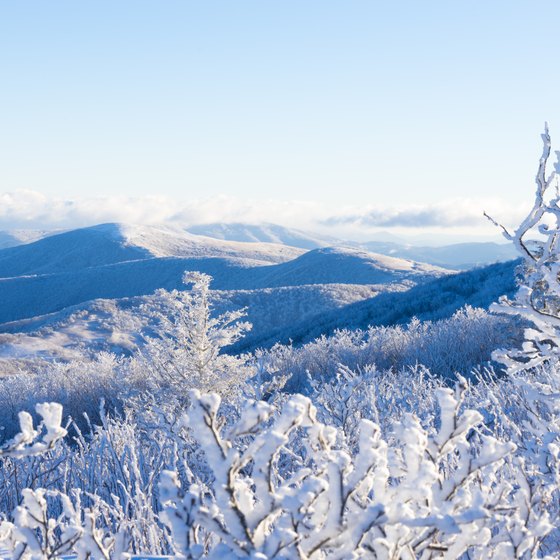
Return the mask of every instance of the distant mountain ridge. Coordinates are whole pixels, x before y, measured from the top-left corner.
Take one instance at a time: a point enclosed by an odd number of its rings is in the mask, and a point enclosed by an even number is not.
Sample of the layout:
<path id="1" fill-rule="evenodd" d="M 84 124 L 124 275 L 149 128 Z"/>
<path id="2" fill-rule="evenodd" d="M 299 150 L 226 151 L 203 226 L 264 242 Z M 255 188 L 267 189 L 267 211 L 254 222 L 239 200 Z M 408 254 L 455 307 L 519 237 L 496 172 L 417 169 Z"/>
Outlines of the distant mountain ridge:
<path id="1" fill-rule="evenodd" d="M 254 224 L 234 223 L 215 223 L 211 224 L 192 226 L 187 228 L 189 232 L 218 239 L 243 242 L 265 242 L 281 244 L 301 248 L 307 250 L 344 244 L 340 239 L 307 232 L 274 224 L 267 223 L 258 225 Z"/>
<path id="2" fill-rule="evenodd" d="M 105 224 L 91 228 L 112 227 L 122 236 L 124 242 L 130 246 L 146 250 L 154 256 L 209 256 L 230 256 L 234 253 L 258 260 L 270 260 L 281 263 L 282 258 L 265 255 L 255 247 L 264 243 L 304 250 L 332 247 L 352 247 L 399 258 L 422 262 L 454 270 L 463 270 L 488 264 L 515 259 L 517 254 L 512 244 L 489 242 L 469 242 L 444 244 L 437 246 L 408 243 L 391 234 L 380 232 L 379 238 L 363 242 L 351 241 L 269 223 L 259 224 L 237 223 L 214 223 L 183 228 L 176 226 L 135 226 L 120 224 Z M 0 231 L 0 249 L 19 247 L 63 232 L 34 230 Z M 208 238 L 205 247 L 201 250 L 201 237 Z M 220 246 L 216 241 L 233 243 L 228 247 Z M 248 244 L 252 244 L 255 250 L 251 256 Z M 71 237 L 79 230 L 70 230 Z"/>
<path id="3" fill-rule="evenodd" d="M 110 223 L 72 230 L 42 238 L 34 242 L 0 250 L 0 278 L 10 278 L 25 275 L 49 274 L 81 270 L 92 267 L 109 265 L 152 258 L 171 257 L 197 258 L 204 257 L 229 257 L 248 260 L 248 264 L 277 263 L 292 259 L 302 254 L 302 250 L 292 247 L 280 245 L 259 243 L 238 243 L 227 241 L 221 241 L 191 234 L 180 228 L 167 227 L 142 226 Z"/>
<path id="4" fill-rule="evenodd" d="M 187 228 L 192 232 L 223 240 L 250 241 L 270 241 L 307 249 L 327 247 L 353 247 L 398 258 L 416 261 L 456 270 L 463 270 L 496 262 L 503 262 L 517 258 L 517 254 L 512 244 L 488 242 L 474 242 L 456 243 L 438 246 L 419 246 L 403 242 L 389 241 L 385 239 L 362 242 L 351 241 L 315 234 L 271 224 L 260 225 L 237 223 L 214 223 Z M 381 236 L 386 238 L 388 233 Z"/>
<path id="5" fill-rule="evenodd" d="M 415 260 L 439 266 L 462 270 L 482 266 L 496 262 L 503 262 L 515 259 L 517 254 L 513 245 L 508 243 L 500 244 L 492 242 L 481 242 L 459 243 L 437 247 L 427 246 L 414 246 L 388 242 L 373 241 L 364 243 L 361 245 L 371 251 L 394 256 L 399 258 Z"/>

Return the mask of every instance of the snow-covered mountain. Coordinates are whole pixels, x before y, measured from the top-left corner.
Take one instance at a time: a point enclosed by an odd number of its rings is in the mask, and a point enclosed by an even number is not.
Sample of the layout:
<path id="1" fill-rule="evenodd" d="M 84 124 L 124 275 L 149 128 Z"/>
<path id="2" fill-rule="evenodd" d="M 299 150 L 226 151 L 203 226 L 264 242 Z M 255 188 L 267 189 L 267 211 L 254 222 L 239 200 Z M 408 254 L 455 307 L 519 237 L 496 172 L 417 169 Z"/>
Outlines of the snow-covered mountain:
<path id="1" fill-rule="evenodd" d="M 189 227 L 187 230 L 171 226 L 138 226 L 119 224 L 108 224 L 70 231 L 64 240 L 60 258 L 57 243 L 46 243 L 44 247 L 45 263 L 50 263 L 53 254 L 57 257 L 51 266 L 64 266 L 64 253 L 74 244 L 81 248 L 85 243 L 102 258 L 111 260 L 111 255 L 119 262 L 135 257 L 123 247 L 146 250 L 153 256 L 233 256 L 269 262 L 281 262 L 297 255 L 293 252 L 282 253 L 278 245 L 305 250 L 329 247 L 352 247 L 399 258 L 422 262 L 454 270 L 463 270 L 492 263 L 510 260 L 516 257 L 515 250 L 511 244 L 487 242 L 454 243 L 437 246 L 424 246 L 407 242 L 384 232 L 377 233 L 374 240 L 365 242 L 350 241 L 272 224 L 216 223 Z M 52 236 L 57 236 L 62 232 L 33 230 L 0 231 L 0 249 L 22 246 Z M 26 251 L 14 251 L 15 259 L 26 261 Z M 103 239 L 112 238 L 110 243 L 103 247 Z M 68 262 L 75 260 L 73 255 Z"/>
<path id="2" fill-rule="evenodd" d="M 336 238 L 307 232 L 270 223 L 260 224 L 228 223 L 212 223 L 188 227 L 188 230 L 192 233 L 218 239 L 242 242 L 264 242 L 281 244 L 304 249 L 312 249 L 333 246 L 345 245 L 346 243 Z"/>
<path id="3" fill-rule="evenodd" d="M 136 226 L 124 224 L 103 224 L 56 234 L 0 251 L 0 361 L 27 360 L 37 356 L 67 360 L 75 356 L 106 350 L 128 353 L 142 342 L 142 333 L 153 328 L 146 315 L 157 289 L 185 289 L 182 279 L 184 271 L 200 271 L 212 275 L 213 300 L 216 312 L 247 307 L 248 317 L 254 328 L 235 349 L 246 350 L 284 340 L 302 341 L 340 327 L 362 327 L 368 324 L 391 324 L 415 315 L 428 315 L 435 304 L 445 316 L 473 298 L 468 294 L 474 273 L 449 277 L 450 271 L 437 266 L 371 252 L 359 247 L 319 247 L 308 250 L 277 242 L 221 240 L 167 226 Z M 478 273 L 476 293 L 485 294 L 485 285 L 497 287 L 491 293 L 493 298 L 507 290 L 513 274 L 509 266 L 489 273 L 489 281 Z M 289 242 L 289 232 L 274 229 L 276 241 Z M 262 232 L 254 231 L 253 238 L 262 239 Z M 317 245 L 328 241 L 316 238 Z"/>
<path id="4" fill-rule="evenodd" d="M 512 243 L 479 242 L 461 243 L 439 246 L 416 246 L 390 242 L 372 241 L 361 244 L 368 250 L 405 259 L 410 259 L 428 263 L 442 267 L 465 270 L 495 262 L 502 262 L 511 260 L 517 257 L 516 251 Z"/>
<path id="5" fill-rule="evenodd" d="M 253 276 L 255 287 L 271 287 L 297 285 L 335 283 L 358 284 L 372 284 L 389 283 L 407 280 L 414 282 L 420 281 L 429 277 L 437 277 L 447 274 L 447 270 L 427 264 L 410 261 L 373 253 L 358 249 L 337 247 L 316 249 L 308 252 L 295 259 L 272 267 L 262 268 Z"/>
<path id="6" fill-rule="evenodd" d="M 244 242 L 255 241 L 268 241 L 308 249 L 327 247 L 353 247 L 393 257 L 421 262 L 455 270 L 464 270 L 478 266 L 515 259 L 516 253 L 512 243 L 475 242 L 444 244 L 437 246 L 422 246 L 407 242 L 384 232 L 379 232 L 379 237 L 374 240 L 365 242 L 349 241 L 288 228 L 272 224 L 257 225 L 238 223 L 215 223 L 191 227 L 189 231 L 222 240 L 232 240 Z"/>
<path id="7" fill-rule="evenodd" d="M 9 278 L 25 275 L 50 274 L 71 271 L 80 271 L 87 268 L 162 257 L 203 258 L 228 257 L 247 261 L 248 265 L 284 262 L 300 255 L 304 252 L 296 248 L 274 244 L 258 243 L 239 243 L 227 241 L 221 241 L 191 234 L 179 228 L 146 226 L 136 226 L 121 224 L 104 224 L 96 226 L 73 230 L 43 238 L 35 242 L 6 249 L 0 251 L 0 278 Z"/>

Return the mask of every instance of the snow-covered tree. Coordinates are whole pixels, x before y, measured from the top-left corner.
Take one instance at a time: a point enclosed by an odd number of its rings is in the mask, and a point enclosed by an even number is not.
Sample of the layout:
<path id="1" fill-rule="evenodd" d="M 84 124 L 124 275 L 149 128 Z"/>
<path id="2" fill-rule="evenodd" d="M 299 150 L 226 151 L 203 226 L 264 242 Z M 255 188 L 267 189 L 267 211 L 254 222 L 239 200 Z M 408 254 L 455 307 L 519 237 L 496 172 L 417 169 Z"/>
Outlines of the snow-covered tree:
<path id="1" fill-rule="evenodd" d="M 184 283 L 192 286 L 191 290 L 179 291 L 159 290 L 156 294 L 156 308 L 152 307 L 148 310 L 158 322 L 157 336 L 149 338 L 138 356 L 138 365 L 148 371 L 155 383 L 165 385 L 183 396 L 191 388 L 216 391 L 222 394 L 237 387 L 244 380 L 245 360 L 222 353 L 223 349 L 239 340 L 251 327 L 250 323 L 239 321 L 245 314 L 243 310 L 227 312 L 214 317 L 210 297 L 211 276 L 198 272 L 187 272 L 184 276 Z"/>
<path id="2" fill-rule="evenodd" d="M 549 172 L 547 166 L 551 151 L 551 141 L 547 125 L 542 135 L 543 149 L 536 177 L 536 189 L 533 208 L 512 234 L 500 224 L 504 236 L 514 244 L 523 260 L 519 288 L 513 300 L 503 298 L 490 309 L 496 312 L 519 316 L 532 325 L 524 330 L 525 340 L 520 349 L 498 349 L 493 356 L 507 366 L 508 392 L 501 385 L 486 393 L 497 422 L 518 446 L 521 451 L 516 470 L 519 483 L 531 497 L 531 502 L 525 507 L 527 519 L 537 525 L 544 515 L 560 516 L 560 275 L 560 191 L 558 187 L 558 175 L 560 171 L 560 153 L 556 152 L 556 160 L 553 171 Z"/>
<path id="3" fill-rule="evenodd" d="M 520 316 L 532 323 L 533 327 L 525 330 L 525 342 L 521 349 L 500 352 L 495 355 L 508 366 L 510 372 L 530 368 L 545 361 L 560 348 L 560 193 L 558 186 L 558 174 L 560 170 L 559 151 L 553 170 L 549 172 L 547 168 L 551 152 L 551 140 L 547 124 L 542 135 L 543 149 L 536 177 L 536 190 L 533 206 L 528 214 L 518 227 L 512 232 L 487 215 L 494 224 L 500 227 L 505 238 L 513 242 L 523 260 L 521 284 L 513 300 L 504 299 L 490 308 L 498 312 Z"/>

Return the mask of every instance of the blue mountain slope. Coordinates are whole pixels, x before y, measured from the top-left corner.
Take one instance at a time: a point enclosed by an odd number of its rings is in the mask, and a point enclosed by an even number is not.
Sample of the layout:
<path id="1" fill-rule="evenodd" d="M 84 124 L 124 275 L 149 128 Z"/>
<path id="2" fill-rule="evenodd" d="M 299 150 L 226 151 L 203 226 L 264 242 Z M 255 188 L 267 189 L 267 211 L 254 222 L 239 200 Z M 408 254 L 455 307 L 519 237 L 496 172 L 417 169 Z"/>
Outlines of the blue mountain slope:
<path id="1" fill-rule="evenodd" d="M 104 224 L 97 226 L 74 230 L 44 238 L 29 244 L 4 249 L 0 251 L 0 278 L 10 278 L 18 276 L 37 274 L 49 274 L 70 271 L 78 271 L 88 267 L 104 265 L 151 257 L 149 252 L 141 247 L 127 246 L 124 241 L 116 224 Z"/>
<path id="2" fill-rule="evenodd" d="M 159 288 L 172 289 L 184 288 L 182 277 L 185 270 L 202 271 L 216 277 L 218 286 L 227 284 L 226 279 L 233 281 L 244 269 L 233 260 L 212 258 L 208 259 L 152 258 L 84 269 L 75 271 L 44 275 L 4 279 L 0 279 L 0 300 L 4 303 L 0 309 L 0 323 L 27 318 L 60 310 L 68 306 L 99 298 L 113 299 L 148 294 Z"/>
<path id="3" fill-rule="evenodd" d="M 307 342 L 322 335 L 328 335 L 339 329 L 364 329 L 370 326 L 402 324 L 407 323 L 414 317 L 424 320 L 434 320 L 450 317 L 456 311 L 465 305 L 486 308 L 504 294 L 510 296 L 516 291 L 515 270 L 520 261 L 516 260 L 492 265 L 482 268 L 442 277 L 413 287 L 406 291 L 400 292 L 381 293 L 373 298 L 351 304 L 337 310 L 320 313 L 297 324 L 292 324 L 289 329 L 277 329 L 262 336 L 240 341 L 231 349 L 232 353 L 250 350 L 260 347 L 267 348 L 278 342 L 300 344 Z"/>
<path id="4" fill-rule="evenodd" d="M 68 262 L 64 271 L 50 274 L 11 277 L 0 279 L 0 300 L 4 303 L 0 310 L 0 323 L 19 320 L 60 310 L 65 307 L 98 298 L 118 298 L 149 294 L 159 288 L 172 289 L 183 287 L 182 276 L 184 271 L 202 271 L 214 277 L 213 288 L 225 290 L 244 290 L 313 284 L 339 283 L 346 284 L 372 284 L 408 282 L 412 285 L 446 273 L 442 269 L 352 250 L 321 250 L 307 253 L 287 263 L 263 265 L 261 261 L 230 258 L 210 258 L 152 257 L 72 270 L 73 266 Z"/>
<path id="5" fill-rule="evenodd" d="M 225 259 L 155 259 L 139 261 L 89 269 L 78 274 L 65 274 L 24 279 L 28 284 L 22 296 L 14 292 L 21 305 L 13 305 L 11 297 L 6 297 L 4 312 L 19 317 L 27 301 L 30 316 L 38 309 L 53 313 L 4 324 L 0 328 L 3 344 L 0 355 L 28 357 L 38 352 L 59 359 L 71 356 L 82 347 L 89 351 L 104 350 L 127 352 L 133 348 L 150 316 L 142 307 L 153 305 L 153 296 L 126 297 L 141 293 L 150 293 L 160 286 L 170 289 L 184 287 L 180 281 L 185 267 L 206 271 L 216 277 L 213 288 L 248 281 L 246 275 L 250 275 L 256 270 Z M 215 313 L 246 307 L 249 321 L 255 326 L 230 352 L 246 351 L 292 340 L 296 345 L 341 328 L 364 329 L 371 325 L 390 325 L 408 322 L 414 315 L 424 319 L 439 319 L 448 317 L 466 304 L 485 308 L 501 295 L 514 292 L 514 263 L 506 263 L 439 279 L 410 288 L 408 283 L 372 284 L 314 284 L 271 288 L 236 290 L 212 290 Z M 98 292 L 110 299 L 97 299 L 72 306 L 67 304 L 85 295 L 92 299 Z M 0 280 L 0 286 L 17 288 L 17 282 Z M 71 282 L 68 289 L 57 291 L 64 280 Z M 118 310 L 131 314 L 121 323 Z M 115 278 L 129 279 L 123 283 L 114 282 Z"/>
<path id="6" fill-rule="evenodd" d="M 346 248 L 321 248 L 308 252 L 293 260 L 270 267 L 264 267 L 257 271 L 251 271 L 252 281 L 248 277 L 246 282 L 252 284 L 251 288 L 265 288 L 311 284 L 380 284 L 406 280 L 419 281 L 423 279 L 437 277 L 450 272 L 430 265 L 403 260 L 367 252 L 362 250 Z M 249 286 L 237 286 L 238 290 Z"/>

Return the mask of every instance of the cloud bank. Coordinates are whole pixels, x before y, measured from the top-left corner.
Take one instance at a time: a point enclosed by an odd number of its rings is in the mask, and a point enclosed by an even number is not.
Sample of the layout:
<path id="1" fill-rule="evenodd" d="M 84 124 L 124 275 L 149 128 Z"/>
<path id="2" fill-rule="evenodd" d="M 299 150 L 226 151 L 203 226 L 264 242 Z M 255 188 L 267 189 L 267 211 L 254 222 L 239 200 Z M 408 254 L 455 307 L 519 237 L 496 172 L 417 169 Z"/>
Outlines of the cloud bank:
<path id="1" fill-rule="evenodd" d="M 518 220 L 523 213 L 523 208 L 519 206 L 514 206 L 503 201 L 492 200 L 453 199 L 436 204 L 411 206 L 402 208 L 374 208 L 363 210 L 358 213 L 331 217 L 325 222 L 330 225 L 353 224 L 368 228 L 374 227 L 393 228 L 446 228 L 479 227 L 486 224 L 483 218 L 483 212 L 487 211 L 507 221 Z"/>
<path id="2" fill-rule="evenodd" d="M 309 229 L 346 237 L 363 238 L 380 228 L 395 232 L 415 234 L 428 231 L 446 231 L 457 234 L 486 235 L 496 234 L 495 230 L 481 214 L 485 210 L 506 225 L 518 224 L 527 208 L 498 200 L 454 199 L 435 204 L 395 207 L 370 206 L 366 207 L 349 206 L 337 208 L 319 202 L 290 200 L 247 200 L 226 196 L 180 201 L 163 196 L 127 197 L 119 196 L 66 199 L 49 196 L 35 191 L 22 190 L 0 194 L 0 230 L 25 229 L 63 229 L 87 226 L 107 222 L 119 222 L 143 224 L 175 223 L 186 226 L 214 222 L 244 222 L 248 223 L 271 222 L 302 229 Z"/>

